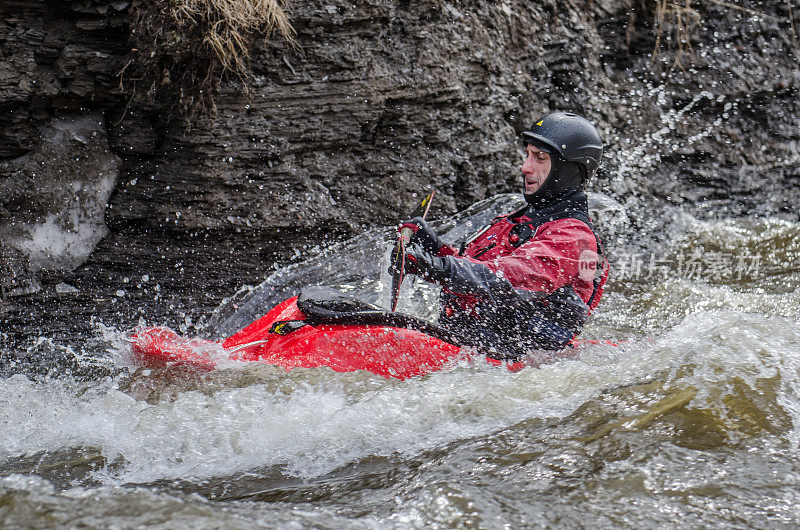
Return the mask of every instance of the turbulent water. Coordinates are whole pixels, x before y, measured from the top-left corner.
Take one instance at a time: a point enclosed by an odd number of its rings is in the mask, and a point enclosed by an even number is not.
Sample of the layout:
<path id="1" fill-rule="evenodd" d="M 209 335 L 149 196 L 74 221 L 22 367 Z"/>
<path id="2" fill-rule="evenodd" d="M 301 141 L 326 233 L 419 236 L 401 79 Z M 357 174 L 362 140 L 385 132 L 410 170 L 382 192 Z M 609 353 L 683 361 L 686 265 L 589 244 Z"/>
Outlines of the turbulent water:
<path id="1" fill-rule="evenodd" d="M 628 245 L 629 222 L 622 207 L 604 196 L 594 196 L 593 204 L 604 223 L 613 270 L 603 304 L 587 326 L 584 337 L 620 341 L 619 347 L 605 344 L 582 347 L 578 358 L 512 373 L 478 362 L 406 381 L 387 380 L 367 373 L 337 373 L 327 369 L 282 369 L 257 365 L 233 366 L 205 375 L 178 370 L 146 371 L 129 364 L 123 330 L 103 326 L 78 349 L 43 337 L 26 351 L 3 352 L 24 362 L 35 354 L 54 352 L 73 361 L 69 370 L 36 377 L 12 368 L 0 382 L 0 522 L 7 526 L 300 527 L 332 528 L 562 526 L 568 527 L 684 525 L 783 526 L 800 523 L 800 328 L 797 309 L 800 297 L 800 224 L 761 217 L 700 221 L 680 212 L 669 213 L 667 238 L 645 238 Z M 205 335 L 224 335 L 301 285 L 326 282 L 380 301 L 383 293 L 379 262 L 392 229 L 386 228 L 350 244 L 317 249 L 308 260 L 276 272 L 261 286 L 246 288 L 221 306 L 203 325 Z M 409 284 L 404 293 L 404 309 L 432 317 L 437 292 Z M 487 220 L 477 214 L 488 202 L 440 225 L 454 241 Z M 491 200 L 492 207 L 514 206 L 508 196 Z M 335 268 L 332 255 L 350 266 Z"/>

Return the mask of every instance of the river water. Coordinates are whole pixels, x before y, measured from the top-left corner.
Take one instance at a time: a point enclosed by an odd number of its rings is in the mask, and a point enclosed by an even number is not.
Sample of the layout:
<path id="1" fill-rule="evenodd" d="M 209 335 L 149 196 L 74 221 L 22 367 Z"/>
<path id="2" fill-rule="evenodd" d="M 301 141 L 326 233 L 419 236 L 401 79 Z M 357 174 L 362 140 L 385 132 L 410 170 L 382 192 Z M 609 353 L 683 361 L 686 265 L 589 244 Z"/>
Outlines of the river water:
<path id="1" fill-rule="evenodd" d="M 284 370 L 262 365 L 231 366 L 203 375 L 175 369 L 147 372 L 128 360 L 124 330 L 97 323 L 95 333 L 76 346 L 44 336 L 26 348 L 2 353 L 22 360 L 46 351 L 71 358 L 73 368 L 36 377 L 11 366 L 0 381 L 0 519 L 5 526 L 53 527 L 340 528 L 476 527 L 491 528 L 554 525 L 567 527 L 698 526 L 780 527 L 800 524 L 800 324 L 800 224 L 756 217 L 702 221 L 680 211 L 665 210 L 661 236 L 642 234 L 632 243 L 625 208 L 605 196 L 593 196 L 612 257 L 612 276 L 602 303 L 585 330 L 584 337 L 622 341 L 618 347 L 603 344 L 583 347 L 577 358 L 513 373 L 478 362 L 406 381 L 391 381 L 366 373 L 338 373 L 325 369 Z M 388 227 L 352 242 L 313 250 L 307 260 L 276 271 L 261 286 L 243 289 L 197 327 L 206 335 L 223 335 L 300 285 L 326 282 L 377 300 L 382 296 L 379 261 L 392 231 Z M 486 207 L 512 207 L 514 199 L 501 195 L 440 225 L 455 240 L 485 221 L 477 212 Z M 402 309 L 430 316 L 435 306 L 436 291 L 408 284 Z"/>

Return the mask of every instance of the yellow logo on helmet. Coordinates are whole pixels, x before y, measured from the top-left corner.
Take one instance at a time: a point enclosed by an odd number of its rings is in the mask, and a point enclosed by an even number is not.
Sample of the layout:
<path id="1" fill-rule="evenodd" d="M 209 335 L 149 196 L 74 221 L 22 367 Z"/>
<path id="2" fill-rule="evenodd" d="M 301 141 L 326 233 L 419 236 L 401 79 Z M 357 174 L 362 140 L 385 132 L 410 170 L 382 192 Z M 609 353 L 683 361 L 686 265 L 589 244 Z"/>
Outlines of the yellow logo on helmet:
<path id="1" fill-rule="evenodd" d="M 543 120 L 541 120 L 535 124 L 538 126 L 542 126 L 543 122 Z"/>

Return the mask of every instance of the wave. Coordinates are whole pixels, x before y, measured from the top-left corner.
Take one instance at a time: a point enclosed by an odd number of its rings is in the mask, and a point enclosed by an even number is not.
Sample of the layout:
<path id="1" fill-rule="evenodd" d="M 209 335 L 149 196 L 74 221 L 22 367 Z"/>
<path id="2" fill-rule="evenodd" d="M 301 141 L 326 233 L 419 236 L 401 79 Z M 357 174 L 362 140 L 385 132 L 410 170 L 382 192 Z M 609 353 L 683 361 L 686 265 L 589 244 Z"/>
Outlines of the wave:
<path id="1" fill-rule="evenodd" d="M 157 374 L 136 374 L 131 381 L 117 378 L 90 385 L 67 379 L 33 380 L 19 374 L 0 381 L 0 395 L 7 396 L 0 406 L 0 457 L 6 460 L 69 449 L 95 448 L 107 463 L 90 474 L 90 479 L 109 484 L 150 482 L 163 479 L 201 479 L 260 469 L 277 470 L 286 476 L 315 477 L 368 457 L 411 457 L 421 452 L 479 437 L 491 436 L 529 421 L 561 422 L 575 427 L 572 435 L 588 442 L 665 425 L 674 442 L 686 445 L 733 444 L 753 436 L 778 435 L 796 449 L 800 435 L 800 373 L 796 356 L 800 335 L 797 321 L 729 311 L 694 314 L 658 338 L 633 341 L 618 348 L 600 345 L 586 348 L 578 358 L 513 374 L 484 364 L 465 364 L 452 370 L 404 382 L 390 381 L 365 373 L 339 374 L 326 369 L 296 369 L 288 373 L 278 368 L 255 366 L 203 376 L 192 390 L 169 384 L 148 401 L 134 398 L 137 385 L 158 384 Z"/>

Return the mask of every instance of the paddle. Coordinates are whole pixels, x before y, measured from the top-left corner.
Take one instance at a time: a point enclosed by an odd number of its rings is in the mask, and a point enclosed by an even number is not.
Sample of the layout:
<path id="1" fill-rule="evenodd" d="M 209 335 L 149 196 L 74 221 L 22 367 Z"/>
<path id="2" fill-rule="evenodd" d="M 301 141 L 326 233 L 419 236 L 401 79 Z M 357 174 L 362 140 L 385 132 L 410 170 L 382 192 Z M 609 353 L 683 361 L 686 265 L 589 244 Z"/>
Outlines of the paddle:
<path id="1" fill-rule="evenodd" d="M 406 246 L 413 235 L 413 231 L 409 228 L 403 228 L 400 232 L 392 254 L 392 260 L 393 266 L 392 271 L 391 311 L 395 311 L 397 306 L 399 294 L 399 290 L 405 274 L 404 266 L 405 262 Z M 424 219 L 428 212 L 430 205 L 435 194 L 435 190 L 432 190 L 423 200 L 412 213 L 409 218 L 421 217 Z"/>

